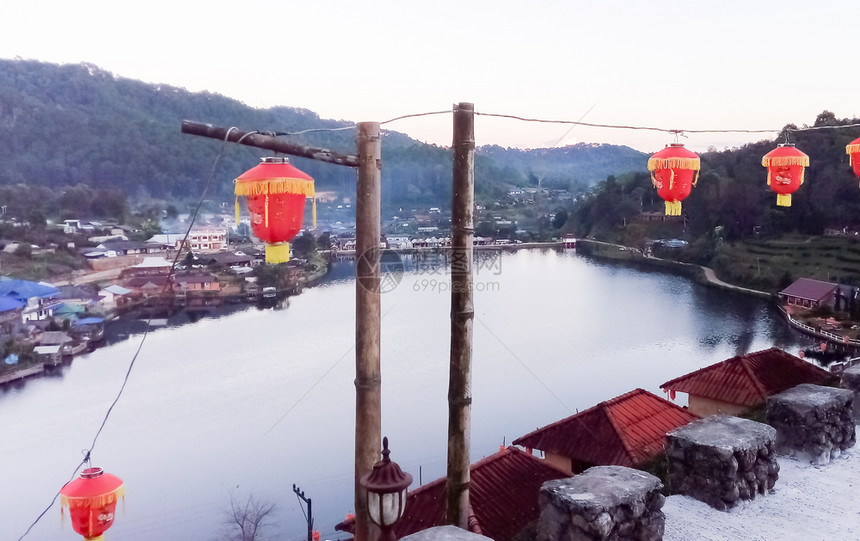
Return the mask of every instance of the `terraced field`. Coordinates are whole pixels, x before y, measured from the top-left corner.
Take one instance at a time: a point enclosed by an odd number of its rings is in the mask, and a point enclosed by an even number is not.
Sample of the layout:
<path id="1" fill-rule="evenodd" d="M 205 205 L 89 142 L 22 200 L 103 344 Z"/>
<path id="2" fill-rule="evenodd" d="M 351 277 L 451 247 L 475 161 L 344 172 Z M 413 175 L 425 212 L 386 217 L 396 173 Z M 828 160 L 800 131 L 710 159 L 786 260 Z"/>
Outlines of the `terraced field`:
<path id="1" fill-rule="evenodd" d="M 728 282 L 777 292 L 797 278 L 804 277 L 860 286 L 860 237 L 813 237 L 797 235 L 790 235 L 779 239 L 765 240 L 749 240 L 742 243 L 726 244 L 719 247 L 713 265 L 719 278 Z"/>

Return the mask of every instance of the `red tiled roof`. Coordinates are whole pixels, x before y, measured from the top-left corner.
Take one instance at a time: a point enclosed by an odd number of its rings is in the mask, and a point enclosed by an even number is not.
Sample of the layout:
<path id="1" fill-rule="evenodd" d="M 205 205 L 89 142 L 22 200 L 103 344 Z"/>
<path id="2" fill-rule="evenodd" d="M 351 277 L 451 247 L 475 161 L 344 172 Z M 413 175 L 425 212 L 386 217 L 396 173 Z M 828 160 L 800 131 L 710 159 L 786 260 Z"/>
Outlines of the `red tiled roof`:
<path id="1" fill-rule="evenodd" d="M 470 469 L 470 501 L 472 512 L 470 519 L 470 530 L 498 541 L 511 540 L 529 524 L 539 518 L 538 497 L 541 485 L 547 481 L 566 477 L 566 475 L 543 461 L 514 447 L 508 447 L 472 465 Z M 405 513 L 396 528 L 397 539 L 431 527 L 445 525 L 445 498 L 446 486 L 444 477 L 409 492 Z M 336 530 L 352 532 L 355 519 L 348 519 L 336 526 Z"/>
<path id="2" fill-rule="evenodd" d="M 737 356 L 661 384 L 661 388 L 687 393 L 696 396 L 749 407 L 754 407 L 764 403 L 768 397 L 781 392 L 802 383 L 822 384 L 833 378 L 831 373 L 775 347 L 765 350 Z"/>
<path id="3" fill-rule="evenodd" d="M 665 449 L 666 433 L 697 418 L 689 411 L 642 389 L 636 389 L 533 432 L 515 440 L 514 444 L 536 449 L 570 458 L 576 461 L 596 465 L 617 465 L 631 467 L 642 466 Z"/>
<path id="4" fill-rule="evenodd" d="M 806 278 L 800 278 L 779 293 L 783 295 L 815 301 L 821 301 L 830 300 L 833 296 L 835 291 L 838 286 L 837 284 Z"/>

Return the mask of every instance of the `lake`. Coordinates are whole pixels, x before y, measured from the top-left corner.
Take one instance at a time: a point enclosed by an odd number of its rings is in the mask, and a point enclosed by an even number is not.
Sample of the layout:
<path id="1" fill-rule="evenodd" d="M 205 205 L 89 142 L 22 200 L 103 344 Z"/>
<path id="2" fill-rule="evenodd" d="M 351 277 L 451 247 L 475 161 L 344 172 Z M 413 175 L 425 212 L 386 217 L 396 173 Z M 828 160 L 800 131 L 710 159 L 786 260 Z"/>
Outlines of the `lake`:
<path id="1" fill-rule="evenodd" d="M 226 510 L 232 497 L 243 502 L 249 495 L 277 506 L 266 538 L 303 540 L 307 525 L 291 485 L 296 484 L 313 500 L 315 526 L 326 540 L 346 536 L 333 528 L 353 507 L 354 375 L 354 287 L 352 261 L 335 263 L 326 283 L 289 299 L 288 306 L 275 310 L 249 309 L 187 325 L 158 329 L 147 336 L 126 388 L 93 450 L 92 462 L 126 481 L 126 500 L 106 538 L 120 540 L 224 539 Z M 794 354 L 812 341 L 791 330 L 764 301 L 697 285 L 684 278 L 605 263 L 556 250 L 524 250 L 484 257 L 476 269 L 471 450 L 473 461 L 489 455 L 521 435 L 638 387 L 662 395 L 658 385 L 672 378 L 741 353 L 779 346 Z M 0 475 L 2 539 L 17 539 L 48 504 L 79 463 L 120 386 L 143 334 L 139 334 L 77 358 L 54 376 L 36 378 L 0 392 L 0 456 L 7 462 Z M 383 435 L 390 437 L 391 458 L 418 481 L 428 482 L 445 475 L 450 292 L 447 273 L 432 262 L 410 259 L 402 279 L 383 282 L 382 363 Z M 37 541 L 78 539 L 55 505 L 25 539 Z"/>

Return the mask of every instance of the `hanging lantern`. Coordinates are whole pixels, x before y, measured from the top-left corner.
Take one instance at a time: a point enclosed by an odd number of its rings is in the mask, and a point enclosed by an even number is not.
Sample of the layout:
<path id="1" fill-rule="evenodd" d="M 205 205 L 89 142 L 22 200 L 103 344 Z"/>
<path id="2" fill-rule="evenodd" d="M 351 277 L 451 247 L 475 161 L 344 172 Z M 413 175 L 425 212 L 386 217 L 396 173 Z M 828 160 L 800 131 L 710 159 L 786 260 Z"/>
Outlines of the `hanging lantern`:
<path id="1" fill-rule="evenodd" d="M 762 159 L 762 165 L 768 168 L 767 184 L 777 193 L 777 206 L 791 206 L 791 194 L 797 190 L 804 181 L 804 169 L 809 166 L 809 158 L 806 154 L 795 148 L 794 144 L 784 143 L 765 155 Z"/>
<path id="2" fill-rule="evenodd" d="M 860 137 L 859 137 L 853 141 L 846 146 L 846 152 L 849 156 L 850 164 L 853 168 L 854 173 L 860 178 Z"/>
<path id="3" fill-rule="evenodd" d="M 247 171 L 235 180 L 235 186 L 237 223 L 239 213 L 238 196 L 246 196 L 251 219 L 251 226 L 255 235 L 266 244 L 266 263 L 281 263 L 289 261 L 289 242 L 301 229 L 303 221 L 305 201 L 306 197 L 314 197 L 314 181 L 310 176 L 291 165 L 286 157 L 263 157 L 259 165 Z M 316 202 L 314 198 L 313 209 L 313 223 L 316 224 Z"/>
<path id="4" fill-rule="evenodd" d="M 692 187 L 696 185 L 700 168 L 700 159 L 697 154 L 687 149 L 680 143 L 673 143 L 649 157 L 647 166 L 651 174 L 652 183 L 657 188 L 659 196 L 665 200 L 665 214 L 671 216 L 681 216 L 681 201 L 690 194 Z"/>
<path id="5" fill-rule="evenodd" d="M 60 492 L 62 506 L 68 507 L 73 529 L 87 540 L 94 541 L 102 541 L 104 532 L 112 526 L 117 500 L 124 496 L 124 485 L 122 480 L 111 474 L 105 474 L 101 468 L 85 468 L 79 478 L 65 485 Z"/>

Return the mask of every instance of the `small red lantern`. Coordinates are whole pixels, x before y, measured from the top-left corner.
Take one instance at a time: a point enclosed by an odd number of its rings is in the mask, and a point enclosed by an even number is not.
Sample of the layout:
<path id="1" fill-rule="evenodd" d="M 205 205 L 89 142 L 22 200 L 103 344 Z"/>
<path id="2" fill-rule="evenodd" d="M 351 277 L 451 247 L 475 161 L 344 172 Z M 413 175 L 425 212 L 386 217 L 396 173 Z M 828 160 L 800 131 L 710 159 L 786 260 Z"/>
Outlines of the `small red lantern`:
<path id="1" fill-rule="evenodd" d="M 853 168 L 854 173 L 860 178 L 860 137 L 859 137 L 853 141 L 846 146 L 846 152 L 849 156 L 850 164 Z"/>
<path id="2" fill-rule="evenodd" d="M 665 214 L 671 216 L 681 216 L 681 201 L 690 194 L 692 187 L 696 185 L 700 168 L 700 159 L 697 154 L 687 149 L 680 143 L 673 143 L 649 157 L 647 166 L 650 171 L 653 185 L 657 188 L 659 196 L 665 200 Z"/>
<path id="3" fill-rule="evenodd" d="M 79 478 L 65 485 L 60 491 L 61 499 L 61 506 L 68 506 L 73 529 L 87 540 L 94 541 L 102 541 L 104 532 L 113 525 L 116 504 L 118 499 L 124 496 L 124 485 L 121 479 L 111 474 L 105 474 L 101 468 L 85 468 Z"/>
<path id="4" fill-rule="evenodd" d="M 235 180 L 236 208 L 237 222 L 239 213 L 238 196 L 246 196 L 251 219 L 251 226 L 255 235 L 266 244 L 266 263 L 281 263 L 289 261 L 289 242 L 301 229 L 303 221 L 305 201 L 306 197 L 314 197 L 314 183 L 313 178 L 291 165 L 286 157 L 263 157 L 260 164 L 244 173 Z M 313 211 L 313 222 L 316 223 L 316 207 L 314 198 Z"/>
<path id="5" fill-rule="evenodd" d="M 777 193 L 777 206 L 791 206 L 791 194 L 797 190 L 804 181 L 804 169 L 809 166 L 809 158 L 806 154 L 795 148 L 794 144 L 784 143 L 765 155 L 762 160 L 762 165 L 768 168 L 767 184 Z"/>

